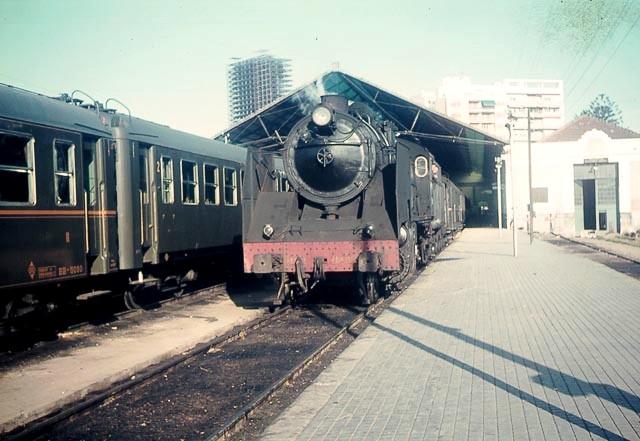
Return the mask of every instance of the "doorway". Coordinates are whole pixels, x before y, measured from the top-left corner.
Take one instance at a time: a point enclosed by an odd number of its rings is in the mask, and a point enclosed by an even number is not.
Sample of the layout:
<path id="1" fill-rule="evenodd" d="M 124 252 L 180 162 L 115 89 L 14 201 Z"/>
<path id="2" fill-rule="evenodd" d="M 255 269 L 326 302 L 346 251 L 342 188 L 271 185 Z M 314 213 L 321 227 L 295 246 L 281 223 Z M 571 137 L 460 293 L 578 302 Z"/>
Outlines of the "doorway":
<path id="1" fill-rule="evenodd" d="M 619 233 L 620 216 L 619 209 L 619 185 L 618 164 L 606 162 L 606 159 L 597 161 L 574 165 L 574 173 L 575 231 L 579 234 L 584 231 L 598 231 Z"/>
<path id="2" fill-rule="evenodd" d="M 583 208 L 584 230 L 596 230 L 596 202 L 595 193 L 596 189 L 595 184 L 595 179 L 582 180 L 583 202 Z"/>

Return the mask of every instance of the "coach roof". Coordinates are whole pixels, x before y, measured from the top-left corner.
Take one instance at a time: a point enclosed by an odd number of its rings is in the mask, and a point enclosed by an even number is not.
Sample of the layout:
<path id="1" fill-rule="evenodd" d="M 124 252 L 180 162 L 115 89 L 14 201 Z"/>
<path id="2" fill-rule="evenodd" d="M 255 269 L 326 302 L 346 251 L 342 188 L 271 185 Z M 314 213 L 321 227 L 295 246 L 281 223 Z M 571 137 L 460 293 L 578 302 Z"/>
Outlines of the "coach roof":
<path id="1" fill-rule="evenodd" d="M 108 126 L 112 117 L 121 117 L 129 127 L 131 140 L 149 144 L 173 148 L 178 150 L 215 157 L 238 162 L 244 162 L 247 151 L 243 148 L 187 133 L 135 117 L 131 118 L 127 115 L 102 112 L 98 113 L 95 108 L 87 108 L 75 105 L 62 98 L 54 98 L 8 85 L 0 83 L 0 117 L 89 134 L 100 137 L 113 137 L 110 126 Z"/>

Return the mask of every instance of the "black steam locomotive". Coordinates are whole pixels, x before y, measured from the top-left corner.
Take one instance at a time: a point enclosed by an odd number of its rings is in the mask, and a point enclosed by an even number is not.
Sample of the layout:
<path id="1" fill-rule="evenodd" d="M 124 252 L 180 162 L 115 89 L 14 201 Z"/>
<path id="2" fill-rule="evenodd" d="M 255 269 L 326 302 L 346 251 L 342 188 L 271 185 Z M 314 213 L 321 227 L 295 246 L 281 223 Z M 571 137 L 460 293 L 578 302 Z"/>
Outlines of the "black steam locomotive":
<path id="1" fill-rule="evenodd" d="M 236 247 L 239 259 L 241 227 L 240 189 L 246 155 L 244 149 L 188 134 L 113 111 L 95 102 L 84 104 L 73 95 L 56 99 L 0 84 L 0 305 L 1 309 L 0 335 L 10 333 L 20 320 L 35 312 L 47 312 L 70 299 L 82 299 L 113 292 L 124 292 L 127 306 L 136 307 L 136 296 L 142 289 L 167 284 L 179 286 L 195 277 L 193 261 L 211 258 Z"/>
<path id="2" fill-rule="evenodd" d="M 427 264 L 464 225 L 465 199 L 461 191 L 441 172 L 440 167 L 428 150 L 409 140 L 396 137 L 394 126 L 362 103 L 350 103 L 340 95 L 323 96 L 320 104 L 292 128 L 284 144 L 275 149 L 254 149 L 249 151 L 243 205 L 243 244 L 245 273 L 273 274 L 280 280 L 275 305 L 307 291 L 325 279 L 349 278 L 357 283 L 362 301 L 365 305 L 374 302 L 385 289 L 398 285 L 420 265 Z M 290 191 L 282 191 L 286 185 Z"/>

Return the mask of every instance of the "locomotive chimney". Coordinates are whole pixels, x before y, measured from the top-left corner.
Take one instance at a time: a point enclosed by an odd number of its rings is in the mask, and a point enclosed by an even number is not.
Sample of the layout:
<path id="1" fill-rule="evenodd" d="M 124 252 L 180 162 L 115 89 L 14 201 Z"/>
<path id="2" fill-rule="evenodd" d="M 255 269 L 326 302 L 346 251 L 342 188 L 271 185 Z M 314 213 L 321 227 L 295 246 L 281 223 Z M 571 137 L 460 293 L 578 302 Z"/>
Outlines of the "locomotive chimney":
<path id="1" fill-rule="evenodd" d="M 333 111 L 341 113 L 348 113 L 348 102 L 345 96 L 339 95 L 325 95 L 321 97 L 321 104 L 332 109 Z"/>

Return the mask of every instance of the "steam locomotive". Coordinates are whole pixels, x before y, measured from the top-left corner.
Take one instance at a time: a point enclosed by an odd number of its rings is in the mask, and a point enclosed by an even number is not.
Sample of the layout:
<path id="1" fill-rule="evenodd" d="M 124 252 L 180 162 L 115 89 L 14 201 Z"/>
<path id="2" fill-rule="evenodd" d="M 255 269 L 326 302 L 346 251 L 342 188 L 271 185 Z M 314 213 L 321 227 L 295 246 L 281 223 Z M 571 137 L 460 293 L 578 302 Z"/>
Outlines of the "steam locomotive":
<path id="1" fill-rule="evenodd" d="M 395 127 L 372 109 L 359 102 L 349 103 L 344 96 L 326 95 L 313 110 L 294 125 L 283 144 L 271 149 L 249 149 L 243 206 L 243 244 L 245 273 L 274 274 L 279 282 L 274 305 L 293 300 L 324 280 L 355 283 L 363 304 L 373 303 L 388 290 L 399 286 L 420 266 L 432 259 L 463 226 L 465 217 L 465 199 L 463 194 L 442 172 L 438 163 L 425 147 L 395 135 Z"/>
<path id="2" fill-rule="evenodd" d="M 52 98 L 0 84 L 0 309 L 0 335 L 11 333 L 36 313 L 46 313 L 69 301 L 84 300 L 104 294 L 123 293 L 127 306 L 136 307 L 139 293 L 164 286 L 181 287 L 196 277 L 195 262 L 209 261 L 236 249 L 239 261 L 241 226 L 240 192 L 246 154 L 245 149 L 188 134 L 108 109 L 109 99 L 103 106 L 91 99 L 84 103 L 75 95 Z"/>

